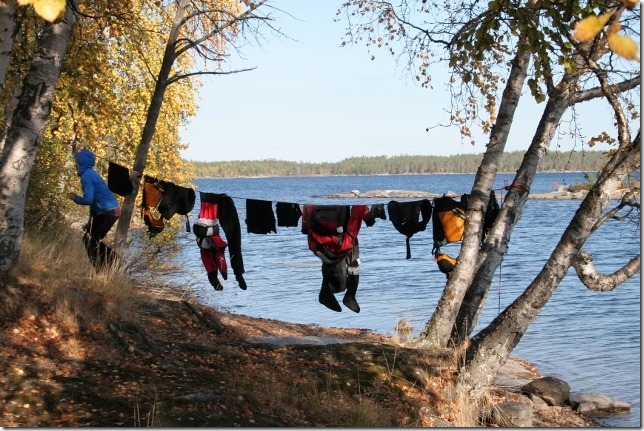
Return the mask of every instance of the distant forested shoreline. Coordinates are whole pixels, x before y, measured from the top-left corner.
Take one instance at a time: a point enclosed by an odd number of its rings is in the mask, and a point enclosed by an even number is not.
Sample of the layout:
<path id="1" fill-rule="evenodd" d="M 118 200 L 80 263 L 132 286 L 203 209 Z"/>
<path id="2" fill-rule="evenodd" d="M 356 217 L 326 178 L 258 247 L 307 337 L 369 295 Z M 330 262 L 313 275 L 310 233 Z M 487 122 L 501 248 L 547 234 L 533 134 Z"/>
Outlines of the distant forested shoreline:
<path id="1" fill-rule="evenodd" d="M 372 175 L 385 174 L 417 174 L 476 173 L 484 154 L 461 154 L 452 156 L 432 156 L 416 155 L 351 157 L 338 162 L 326 162 L 316 163 L 287 161 L 271 159 L 248 161 L 237 161 L 207 162 L 191 161 L 197 178 L 228 177 L 288 176 Z M 540 166 L 540 172 L 566 171 L 598 172 L 605 162 L 608 153 L 601 151 L 575 151 L 573 152 L 549 152 Z M 519 167 L 524 155 L 523 150 L 504 153 L 498 171 L 503 172 L 515 172 Z"/>

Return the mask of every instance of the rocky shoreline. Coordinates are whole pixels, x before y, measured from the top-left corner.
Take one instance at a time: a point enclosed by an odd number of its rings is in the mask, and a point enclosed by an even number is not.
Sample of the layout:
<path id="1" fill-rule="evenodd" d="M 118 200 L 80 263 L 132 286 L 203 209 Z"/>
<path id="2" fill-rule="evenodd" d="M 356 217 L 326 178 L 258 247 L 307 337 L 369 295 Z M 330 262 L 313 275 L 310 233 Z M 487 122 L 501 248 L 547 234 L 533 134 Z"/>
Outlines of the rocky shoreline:
<path id="1" fill-rule="evenodd" d="M 631 411 L 631 404 L 596 393 L 583 393 L 571 395 L 571 386 L 562 379 L 550 376 L 541 376 L 534 365 L 521 359 L 510 357 L 497 373 L 492 382 L 491 391 L 493 398 L 493 405 L 489 414 L 491 422 L 490 426 L 509 427 L 602 427 L 594 418 L 620 414 Z M 275 336 L 251 337 L 246 340 L 250 343 L 269 344 L 279 346 L 304 345 L 330 345 L 354 342 L 359 340 L 350 340 L 329 336 L 303 336 Z M 431 423 L 438 427 L 453 427 L 451 423 L 443 422 L 436 418 L 431 418 Z"/>
<path id="2" fill-rule="evenodd" d="M 356 190 L 313 197 L 338 198 L 385 198 L 383 199 L 405 198 L 430 199 L 445 196 L 456 198 L 462 195 L 451 190 L 444 194 L 431 193 L 425 191 L 403 190 L 375 190 L 363 192 Z M 531 199 L 554 200 L 580 200 L 584 199 L 588 192 L 584 190 L 580 191 L 570 191 L 565 186 L 561 186 L 558 190 L 550 192 L 540 193 L 530 193 L 527 198 Z M 628 190 L 626 189 L 618 189 L 610 192 L 610 200 L 620 200 Z"/>
<path id="3" fill-rule="evenodd" d="M 503 401 L 497 403 L 492 415 L 494 422 L 500 426 L 521 427 L 533 427 L 534 416 L 542 415 L 553 416 L 564 409 L 569 408 L 580 414 L 579 423 L 573 426 L 580 426 L 587 419 L 599 426 L 593 418 L 622 414 L 631 410 L 631 404 L 596 393 L 583 393 L 570 395 L 571 388 L 569 384 L 561 379 L 549 376 L 540 376 L 532 365 L 517 359 L 509 358 L 498 372 L 494 379 L 495 392 Z"/>

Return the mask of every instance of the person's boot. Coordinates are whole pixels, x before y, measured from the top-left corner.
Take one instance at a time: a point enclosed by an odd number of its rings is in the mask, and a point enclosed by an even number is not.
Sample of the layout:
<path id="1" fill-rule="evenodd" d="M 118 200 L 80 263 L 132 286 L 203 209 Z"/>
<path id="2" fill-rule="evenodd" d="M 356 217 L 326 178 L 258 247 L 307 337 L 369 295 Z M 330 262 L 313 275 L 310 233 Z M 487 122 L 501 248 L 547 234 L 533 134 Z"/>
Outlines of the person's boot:
<path id="1" fill-rule="evenodd" d="M 357 288 L 359 279 L 359 275 L 349 275 L 347 281 L 347 289 L 343 299 L 343 304 L 356 313 L 360 313 L 360 307 L 356 300 L 355 296 L 357 292 Z"/>
<path id="2" fill-rule="evenodd" d="M 242 275 L 240 274 L 235 276 L 240 288 L 240 289 L 245 290 L 247 289 L 247 285 Z"/>
<path id="3" fill-rule="evenodd" d="M 319 302 L 324 305 L 328 308 L 334 311 L 341 312 L 342 310 L 334 295 L 330 290 L 328 284 L 323 283 L 319 293 Z"/>
<path id="4" fill-rule="evenodd" d="M 212 272 L 208 273 L 208 278 L 215 291 L 219 291 L 223 290 L 223 286 L 218 279 L 217 274 L 217 272 Z"/>

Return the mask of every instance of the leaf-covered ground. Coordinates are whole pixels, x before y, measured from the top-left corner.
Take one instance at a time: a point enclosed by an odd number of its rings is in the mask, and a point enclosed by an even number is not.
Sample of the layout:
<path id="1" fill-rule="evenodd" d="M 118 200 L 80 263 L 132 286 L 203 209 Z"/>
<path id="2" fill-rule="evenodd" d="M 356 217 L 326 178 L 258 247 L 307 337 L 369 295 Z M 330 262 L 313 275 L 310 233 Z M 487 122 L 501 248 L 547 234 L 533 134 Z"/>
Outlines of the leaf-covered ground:
<path id="1" fill-rule="evenodd" d="M 410 427 L 444 426 L 455 421 L 453 405 L 443 396 L 452 376 L 450 352 L 429 352 L 404 346 L 395 339 L 381 336 L 365 330 L 324 328 L 221 313 L 178 297 L 136 299 L 128 318 L 113 319 L 116 314 L 99 294 L 70 287 L 68 295 L 55 303 L 43 297 L 35 285 L 1 286 L 7 295 L 21 296 L 20 307 L 15 316 L 0 325 L 0 416 L 0 425 L 6 427 L 94 427 L 98 426 L 213 427 L 257 426 Z M 331 337 L 347 341 L 335 344 L 285 346 L 251 343 L 249 339 L 267 336 L 302 336 Z M 540 417 L 535 426 L 592 426 L 591 422 L 569 412 Z M 83 304 L 83 309 L 74 316 L 62 311 L 61 304 L 66 301 Z"/>

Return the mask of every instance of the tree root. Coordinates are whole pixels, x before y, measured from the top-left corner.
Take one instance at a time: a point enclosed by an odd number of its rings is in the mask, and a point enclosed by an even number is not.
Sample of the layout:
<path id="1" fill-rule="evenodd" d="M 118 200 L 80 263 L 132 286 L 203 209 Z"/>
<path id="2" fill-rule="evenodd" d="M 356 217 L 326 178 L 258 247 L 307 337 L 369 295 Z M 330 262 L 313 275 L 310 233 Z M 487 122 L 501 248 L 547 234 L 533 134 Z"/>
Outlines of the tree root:
<path id="1" fill-rule="evenodd" d="M 211 331 L 212 331 L 216 334 L 220 334 L 223 330 L 222 326 L 217 324 L 206 318 L 189 302 L 185 300 L 180 301 L 190 310 L 193 316 L 197 318 L 200 323 Z"/>

